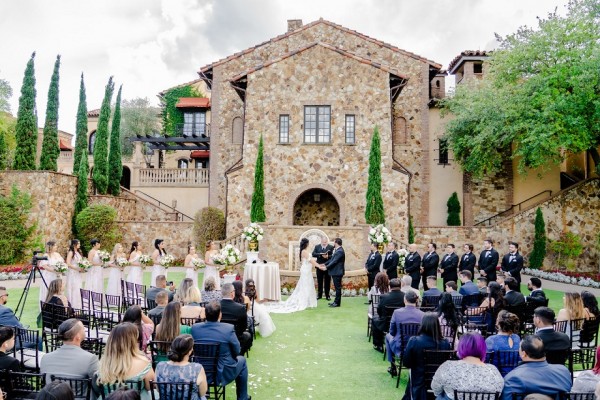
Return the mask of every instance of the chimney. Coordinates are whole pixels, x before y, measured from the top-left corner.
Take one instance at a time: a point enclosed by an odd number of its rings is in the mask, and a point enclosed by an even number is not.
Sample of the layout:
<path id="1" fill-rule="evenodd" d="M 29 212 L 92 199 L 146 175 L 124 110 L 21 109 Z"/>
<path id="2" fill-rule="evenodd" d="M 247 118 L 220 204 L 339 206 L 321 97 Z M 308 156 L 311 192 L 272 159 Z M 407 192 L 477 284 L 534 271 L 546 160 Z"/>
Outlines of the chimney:
<path id="1" fill-rule="evenodd" d="M 291 20 L 287 20 L 288 26 L 288 32 L 290 32 L 300 28 L 303 26 L 302 20 L 300 19 L 293 19 Z"/>

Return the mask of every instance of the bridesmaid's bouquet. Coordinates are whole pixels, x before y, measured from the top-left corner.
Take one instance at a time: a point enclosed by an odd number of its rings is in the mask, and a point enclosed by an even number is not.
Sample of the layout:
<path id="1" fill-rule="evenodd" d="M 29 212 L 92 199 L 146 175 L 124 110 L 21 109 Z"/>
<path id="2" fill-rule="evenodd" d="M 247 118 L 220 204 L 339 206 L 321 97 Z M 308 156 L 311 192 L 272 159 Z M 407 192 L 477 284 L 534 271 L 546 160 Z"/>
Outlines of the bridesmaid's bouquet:
<path id="1" fill-rule="evenodd" d="M 161 257 L 160 264 L 161 265 L 166 268 L 168 268 L 173 265 L 173 264 L 175 260 L 174 256 L 168 254 Z"/>
<path id="2" fill-rule="evenodd" d="M 257 224 L 252 222 L 249 226 L 245 227 L 243 233 L 242 233 L 246 239 L 246 240 L 251 241 L 260 241 L 263 239 L 264 235 L 264 229 Z"/>
<path id="3" fill-rule="evenodd" d="M 194 269 L 194 271 L 196 271 L 200 269 L 205 267 L 206 265 L 204 261 L 198 258 L 193 258 L 191 263 Z"/>
<path id="4" fill-rule="evenodd" d="M 143 255 L 140 255 L 139 259 L 138 259 L 141 265 L 144 267 L 151 265 L 152 265 L 153 261 L 151 256 L 146 254 L 141 254 Z"/>
<path id="5" fill-rule="evenodd" d="M 55 271 L 55 272 L 59 274 L 64 276 L 68 270 L 68 268 L 67 264 L 61 261 L 59 261 L 53 266 Z"/>
<path id="6" fill-rule="evenodd" d="M 376 244 L 389 243 L 392 239 L 390 231 L 384 226 L 381 224 L 371 228 L 369 232 L 369 241 Z"/>
<path id="7" fill-rule="evenodd" d="M 127 258 L 122 257 L 118 257 L 115 261 L 115 265 L 119 267 L 122 270 L 126 267 L 130 265 L 130 263 Z"/>
<path id="8" fill-rule="evenodd" d="M 92 265 L 86 258 L 82 258 L 82 260 L 78 263 L 78 267 L 79 267 L 81 271 L 79 272 L 86 272 L 90 269 Z"/>
<path id="9" fill-rule="evenodd" d="M 109 253 L 108 252 L 103 250 L 99 250 L 97 253 L 100 260 L 101 260 L 103 269 L 108 267 L 108 262 L 109 262 L 111 257 Z"/>

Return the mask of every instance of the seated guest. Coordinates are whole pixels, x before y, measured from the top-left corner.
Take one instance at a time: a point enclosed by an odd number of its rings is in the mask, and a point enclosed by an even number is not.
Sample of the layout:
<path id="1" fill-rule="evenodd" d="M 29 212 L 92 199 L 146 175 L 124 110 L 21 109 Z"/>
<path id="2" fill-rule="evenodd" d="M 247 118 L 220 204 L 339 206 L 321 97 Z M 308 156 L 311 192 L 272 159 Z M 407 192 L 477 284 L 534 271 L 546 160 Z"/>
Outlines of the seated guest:
<path id="1" fill-rule="evenodd" d="M 166 291 L 162 291 L 158 293 L 157 293 L 155 298 L 156 306 L 156 307 L 148 311 L 148 315 L 149 317 L 156 316 L 162 316 L 163 313 L 168 303 L 168 295 Z"/>
<path id="2" fill-rule="evenodd" d="M 269 337 L 276 329 L 276 328 L 268 311 L 265 306 L 256 301 L 256 286 L 253 279 L 247 279 L 245 282 L 245 297 L 248 297 L 251 306 L 250 311 L 254 320 L 254 324 L 257 328 L 259 333 L 262 337 Z"/>
<path id="3" fill-rule="evenodd" d="M 488 285 L 488 292 L 485 298 L 482 302 L 479 307 L 485 308 L 489 308 L 498 311 L 502 309 L 506 306 L 506 301 L 504 298 L 500 285 L 496 282 L 490 282 Z M 495 311 L 494 314 L 498 314 Z"/>
<path id="4" fill-rule="evenodd" d="M 480 277 L 477 278 L 477 286 L 479 290 L 479 293 L 483 296 L 487 296 L 487 291 L 488 279 L 485 277 L 480 276 Z"/>
<path id="5" fill-rule="evenodd" d="M 191 318 L 204 319 L 204 308 L 200 306 L 201 297 L 200 292 L 198 288 L 194 286 L 188 288 L 186 298 L 185 296 L 184 305 L 181 309 L 181 318 Z"/>
<path id="6" fill-rule="evenodd" d="M 458 344 L 457 353 L 459 360 L 457 361 L 452 360 L 446 361 L 437 369 L 431 383 L 431 388 L 437 399 L 454 399 L 454 391 L 471 392 L 494 392 L 501 393 L 504 385 L 504 380 L 498 370 L 492 365 L 485 362 L 487 349 L 484 339 L 479 333 L 469 333 L 464 334 L 460 339 Z"/>
<path id="7" fill-rule="evenodd" d="M 40 390 L 35 398 L 37 400 L 75 400 L 74 392 L 68 383 L 60 381 L 49 382 L 49 379 L 47 385 Z"/>
<path id="8" fill-rule="evenodd" d="M 409 275 L 403 275 L 401 279 L 401 291 L 406 294 L 406 293 L 411 291 L 416 294 L 418 298 L 420 298 L 420 294 L 419 290 L 412 287 L 411 284 L 413 280 L 411 276 Z"/>
<path id="9" fill-rule="evenodd" d="M 383 347 L 384 339 L 383 332 L 389 328 L 389 324 L 385 324 L 388 320 L 386 313 L 386 307 L 405 307 L 404 299 L 405 295 L 401 290 L 401 283 L 399 279 L 395 278 L 390 281 L 390 292 L 385 294 L 381 295 L 377 308 L 377 314 L 373 316 L 371 326 L 373 341 L 373 345 L 374 349 L 380 352 L 383 352 Z"/>
<path id="10" fill-rule="evenodd" d="M 93 378 L 98 370 L 98 365 L 99 361 L 96 355 L 82 349 L 80 344 L 86 339 L 86 329 L 80 320 L 73 318 L 61 323 L 58 329 L 59 338 L 63 340 L 63 345 L 54 351 L 46 354 L 42 357 L 40 365 L 40 372 L 46 374 L 46 380 L 50 383 L 50 376 L 53 375 L 77 378 Z"/>
<path id="11" fill-rule="evenodd" d="M 179 288 L 173 298 L 174 300 L 183 303 L 187 302 L 186 301 L 186 296 L 188 295 L 188 291 L 190 287 L 195 286 L 193 280 L 190 278 L 185 278 L 181 283 Z"/>
<path id="12" fill-rule="evenodd" d="M 472 281 L 472 275 L 470 271 L 464 270 L 459 273 L 459 278 L 461 282 L 461 286 L 458 293 L 464 296 L 467 295 L 479 294 L 479 290 L 476 285 Z"/>
<path id="13" fill-rule="evenodd" d="M 569 370 L 563 365 L 548 364 L 546 360 L 546 353 L 543 342 L 538 335 L 528 335 L 521 341 L 520 348 L 520 356 L 523 362 L 505 376 L 505 383 L 502 395 L 502 400 L 512 400 L 513 393 L 521 393 L 525 394 L 536 393 L 547 395 L 554 397 L 559 393 L 564 392 L 569 392 L 571 388 L 571 376 Z"/>
<path id="14" fill-rule="evenodd" d="M 204 284 L 204 290 L 202 290 L 201 295 L 203 301 L 207 302 L 218 301 L 220 302 L 222 298 L 222 294 L 221 291 L 216 289 L 216 282 L 214 277 L 210 276 L 205 279 Z"/>
<path id="15" fill-rule="evenodd" d="M 181 325 L 181 303 L 177 302 L 170 302 L 165 308 L 160 323 L 156 326 L 155 340 L 160 341 L 171 342 L 178 336 L 182 334 L 187 334 L 191 333 L 191 327 L 186 325 Z"/>
<path id="16" fill-rule="evenodd" d="M 226 385 L 235 380 L 236 384 L 237 400 L 246 400 L 251 398 L 247 395 L 248 372 L 246 360 L 240 353 L 241 347 L 233 327 L 229 324 L 220 323 L 221 315 L 221 305 L 215 301 L 207 304 L 205 311 L 206 315 L 206 322 L 194 324 L 192 328 L 192 334 L 194 341 L 205 342 L 216 342 L 220 343 L 220 349 L 216 382 L 221 385 Z M 226 283 L 224 286 L 231 285 Z"/>
<path id="17" fill-rule="evenodd" d="M 53 304 L 66 307 L 70 306 L 69 302 L 64 294 L 64 285 L 62 279 L 58 279 L 52 280 L 48 286 L 48 292 L 45 301 L 47 303 Z"/>
<path id="18" fill-rule="evenodd" d="M 165 275 L 158 275 L 155 282 L 155 286 L 150 287 L 146 292 L 146 299 L 156 301 L 156 295 L 160 292 L 166 292 L 168 295 L 168 302 L 172 302 L 175 292 L 175 288 L 173 284 L 167 288 L 167 280 Z"/>
<path id="19" fill-rule="evenodd" d="M 458 288 L 456 282 L 452 281 L 448 281 L 445 286 L 445 291 L 446 293 L 450 293 L 452 297 L 457 297 L 462 298 L 462 296 L 457 290 Z"/>
<path id="20" fill-rule="evenodd" d="M 580 294 L 576 292 L 565 292 L 563 298 L 564 308 L 561 308 L 557 316 L 557 321 L 568 321 L 565 332 L 567 335 L 571 335 L 571 330 L 580 330 L 581 326 L 571 328 L 571 321 L 583 319 L 589 319 L 593 317 L 589 310 L 584 307 Z"/>
<path id="21" fill-rule="evenodd" d="M 486 339 L 486 343 L 488 351 L 519 351 L 520 339 L 518 334 L 519 330 L 520 322 L 516 315 L 505 310 L 501 310 L 498 315 L 496 322 L 496 334 L 491 336 Z M 513 369 L 508 367 L 500 371 L 504 376 Z M 496 358 L 494 358 L 494 362 L 497 367 L 500 368 L 496 362 Z"/>
<path id="22" fill-rule="evenodd" d="M 379 272 L 375 277 L 373 286 L 370 290 L 368 294 L 370 300 L 371 294 L 380 295 L 388 293 L 390 290 L 390 284 L 389 279 L 386 272 Z"/>
<path id="23" fill-rule="evenodd" d="M 451 350 L 450 344 L 443 338 L 437 314 L 435 313 L 426 313 L 423 317 L 419 331 L 417 336 L 410 338 L 406 347 L 402 360 L 404 366 L 410 369 L 406 391 L 404 397 L 415 399 L 427 399 L 426 393 L 428 388 L 425 384 L 425 373 L 424 350 Z"/>
<path id="24" fill-rule="evenodd" d="M 548 355 L 552 357 L 551 359 L 547 360 L 549 363 L 564 364 L 567 356 L 567 352 L 570 348 L 570 338 L 564 333 L 555 331 L 554 326 L 555 318 L 555 314 L 553 310 L 547 307 L 539 307 L 535 309 L 534 314 L 533 322 L 536 329 L 536 334 L 540 337 L 544 344 L 544 347 Z"/>
<path id="25" fill-rule="evenodd" d="M 193 354 L 194 348 L 194 338 L 190 335 L 180 335 L 173 340 L 168 355 L 169 362 L 165 361 L 159 362 L 156 368 L 156 382 L 194 382 L 193 391 L 191 395 L 191 400 L 206 400 L 207 382 L 205 372 L 201 364 L 189 362 L 189 358 Z M 183 397 L 188 396 L 187 389 L 182 394 Z"/>
<path id="26" fill-rule="evenodd" d="M 21 369 L 19 360 L 7 354 L 10 350 L 11 351 L 15 344 L 15 335 L 13 327 L 4 326 L 0 326 L 0 371 L 5 370 L 20 371 Z"/>
<path id="27" fill-rule="evenodd" d="M 221 310 L 222 314 L 221 319 L 234 323 L 235 331 L 241 346 L 241 353 L 244 354 L 252 347 L 253 337 L 247 330 L 247 315 L 246 308 L 240 304 L 233 302 L 234 294 L 235 296 L 233 285 L 230 283 L 225 283 L 221 289 L 223 297 L 221 301 Z"/>
<path id="28" fill-rule="evenodd" d="M 130 381 L 143 382 L 142 389 L 140 395 L 142 400 L 150 400 L 150 381 L 155 380 L 155 376 L 151 363 L 140 350 L 138 345 L 139 329 L 133 323 L 125 322 L 114 327 L 109 334 L 104 353 L 100 361 L 98 377 L 98 383 L 104 385 L 113 385 L 125 381 Z M 104 397 L 107 393 L 107 389 L 104 387 Z"/>
<path id="29" fill-rule="evenodd" d="M 519 292 L 519 284 L 515 278 L 511 277 L 507 277 L 504 282 L 505 292 L 504 298 L 508 306 L 523 306 L 525 303 L 525 298 L 522 293 Z"/>
<path id="30" fill-rule="evenodd" d="M 577 375 L 573 383 L 572 387 L 571 392 L 580 393 L 593 393 L 596 387 L 600 381 L 600 348 L 596 349 L 595 363 L 594 367 L 590 370 L 583 371 Z"/>
<path id="31" fill-rule="evenodd" d="M 243 283 L 237 280 L 232 282 L 232 284 L 234 288 L 234 302 L 245 306 L 247 311 L 250 309 L 250 301 L 249 297 L 244 294 L 243 287 Z"/>
<path id="32" fill-rule="evenodd" d="M 540 279 L 536 277 L 531 277 L 527 285 L 528 289 L 531 291 L 530 295 L 526 297 L 526 301 L 534 303 L 540 306 L 545 306 L 547 298 L 544 292 L 541 288 L 542 284 Z M 594 297 L 595 300 L 595 296 Z"/>
<path id="33" fill-rule="evenodd" d="M 445 339 L 451 343 L 455 342 L 453 341 L 460 323 L 460 317 L 454 304 L 452 297 L 450 293 L 442 293 L 438 306 L 436 310 L 440 324 L 449 328 L 450 329 L 442 329 L 443 334 Z"/>
<path id="34" fill-rule="evenodd" d="M 122 322 L 129 322 L 133 324 L 138 328 L 139 333 L 138 344 L 139 342 L 139 347 L 144 353 L 146 350 L 148 342 L 152 339 L 152 334 L 154 330 L 154 324 L 152 320 L 143 313 L 141 307 L 138 305 L 131 305 L 126 311 L 123 316 Z"/>
<path id="35" fill-rule="evenodd" d="M 140 394 L 137 390 L 126 387 L 120 387 L 119 389 L 111 393 L 105 400 L 140 400 Z"/>
<path id="36" fill-rule="evenodd" d="M 583 303 L 584 309 L 588 309 L 591 315 L 592 315 L 596 318 L 600 318 L 600 310 L 598 305 L 598 301 L 596 297 L 593 293 L 585 290 L 581 292 L 581 298 Z"/>
<path id="37" fill-rule="evenodd" d="M 431 296 L 438 297 L 440 296 L 442 292 L 437 288 L 437 277 L 433 275 L 427 277 L 427 285 L 429 289 L 425 291 L 424 290 L 423 297 Z"/>
<path id="38" fill-rule="evenodd" d="M 387 354 L 387 358 L 391 365 L 388 371 L 392 376 L 397 376 L 397 369 L 394 360 L 394 356 L 398 356 L 401 350 L 401 334 L 400 325 L 406 323 L 421 323 L 424 313 L 416 307 L 416 305 L 418 298 L 413 292 L 405 293 L 404 299 L 405 307 L 400 308 L 395 310 L 392 316 L 389 328 L 389 333 L 386 335 L 385 342 Z"/>
<path id="39" fill-rule="evenodd" d="M 14 327 L 25 328 L 19 321 L 15 314 L 10 308 L 6 307 L 8 300 L 9 295 L 5 287 L 0 287 L 0 326 L 12 326 Z"/>

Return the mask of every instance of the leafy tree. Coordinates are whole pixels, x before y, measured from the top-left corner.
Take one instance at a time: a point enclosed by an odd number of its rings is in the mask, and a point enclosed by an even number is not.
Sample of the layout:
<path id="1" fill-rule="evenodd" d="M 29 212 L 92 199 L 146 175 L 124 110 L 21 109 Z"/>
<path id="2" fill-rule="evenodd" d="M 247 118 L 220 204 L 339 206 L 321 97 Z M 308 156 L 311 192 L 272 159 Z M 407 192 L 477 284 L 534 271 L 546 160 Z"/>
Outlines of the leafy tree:
<path id="1" fill-rule="evenodd" d="M 3 136 L 4 141 L 6 145 L 6 164 L 5 169 L 11 167 L 13 163 L 15 147 L 16 147 L 15 129 L 16 125 L 16 120 L 13 116 L 6 112 L 0 111 L 0 136 Z"/>
<path id="2" fill-rule="evenodd" d="M 264 177 L 263 154 L 263 138 L 261 133 L 255 169 L 254 184 L 254 191 L 252 197 L 250 218 L 252 222 L 264 222 L 266 218 L 264 207 Z"/>
<path id="3" fill-rule="evenodd" d="M 0 221 L 2 221 L 2 229 L 0 229 L 0 265 L 11 264 L 24 261 L 27 256 L 30 255 L 30 250 L 38 245 L 39 238 L 35 233 L 37 229 L 37 223 L 29 223 L 29 217 L 32 206 L 31 195 L 26 192 L 21 192 L 14 184 L 8 196 L 0 196 Z"/>
<path id="4" fill-rule="evenodd" d="M 8 153 L 8 149 L 4 134 L 0 131 L 0 170 L 4 170 L 6 169 L 8 165 L 7 161 Z"/>
<path id="5" fill-rule="evenodd" d="M 38 131 L 37 124 L 35 76 L 34 61 L 35 57 L 35 51 L 27 64 L 21 89 L 21 95 L 19 99 L 19 109 L 17 115 L 17 121 L 15 129 L 16 133 L 16 145 L 13 168 L 16 170 L 35 170 Z"/>
<path id="6" fill-rule="evenodd" d="M 115 209 L 107 205 L 96 204 L 87 207 L 78 214 L 76 218 L 76 229 L 85 253 L 89 252 L 91 239 L 96 238 L 100 240 L 104 248 L 111 249 L 115 244 L 120 242 L 122 238 L 122 233 L 117 222 L 117 213 Z"/>
<path id="7" fill-rule="evenodd" d="M 566 257 L 566 269 L 571 270 L 575 270 L 576 264 L 573 258 L 578 257 L 583 253 L 583 246 L 581 242 L 581 239 L 578 235 L 571 232 L 562 233 L 559 240 L 550 242 L 549 249 L 557 254 L 557 261 L 559 268 L 563 267 L 562 260 Z"/>
<path id="8" fill-rule="evenodd" d="M 177 125 L 183 123 L 184 119 L 182 111 L 177 108 L 176 105 L 180 98 L 185 97 L 203 97 L 205 96 L 194 87 L 189 85 L 171 88 L 163 93 L 160 100 L 161 100 L 163 124 L 164 133 L 169 136 L 175 135 L 177 130 Z"/>
<path id="9" fill-rule="evenodd" d="M 539 20 L 537 29 L 522 26 L 516 33 L 498 38 L 501 47 L 492 54 L 488 62 L 487 75 L 483 81 L 475 80 L 457 86 L 455 95 L 442 102 L 446 112 L 451 112 L 455 118 L 447 123 L 447 135 L 455 157 L 466 171 L 478 177 L 500 171 L 506 156 L 518 159 L 519 171 L 563 162 L 571 154 L 588 150 L 598 168 L 600 157 L 597 150 L 600 140 L 600 55 L 600 3 L 596 0 L 575 0 L 568 2 L 566 15 L 562 16 L 555 12 Z"/>
<path id="10" fill-rule="evenodd" d="M 369 160 L 369 165 L 368 184 L 366 196 L 366 201 L 365 218 L 367 224 L 376 225 L 385 223 L 385 217 L 383 201 L 381 193 L 381 157 L 380 140 L 378 127 L 375 127 L 372 139 Z"/>
<path id="11" fill-rule="evenodd" d="M 43 136 L 42 149 L 40 163 L 40 170 L 44 170 L 57 171 L 57 162 L 60 152 L 58 134 L 58 120 L 59 98 L 59 81 L 60 55 L 58 55 L 55 63 L 48 94 L 45 124 L 43 131 Z"/>
<path id="12" fill-rule="evenodd" d="M 82 72 L 80 83 L 79 102 L 77 111 L 76 128 L 76 139 L 74 153 L 73 174 L 77 174 L 79 170 L 81 162 L 81 157 L 88 157 L 87 142 L 87 109 L 86 92 L 83 73 Z"/>
<path id="13" fill-rule="evenodd" d="M 225 239 L 226 231 L 225 218 L 223 213 L 220 209 L 212 207 L 205 207 L 197 212 L 194 219 L 193 234 L 195 245 L 200 254 L 206 251 L 206 243 L 210 240 L 221 240 Z"/>
<path id="14" fill-rule="evenodd" d="M 409 226 L 408 239 L 408 243 L 411 244 L 415 242 L 415 234 L 412 216 L 409 216 Z"/>
<path id="15" fill-rule="evenodd" d="M 448 200 L 447 203 L 447 212 L 448 210 L 447 225 L 450 226 L 461 226 L 460 212 L 461 208 L 459 199 L 458 198 L 457 192 L 454 192 Z"/>
<path id="16" fill-rule="evenodd" d="M 4 79 L 0 79 L 0 112 L 5 112 L 10 113 L 10 105 L 9 100 L 12 96 L 13 92 L 11 87 L 8 81 Z"/>
<path id="17" fill-rule="evenodd" d="M 160 130 L 160 126 L 159 109 L 151 106 L 148 98 L 135 98 L 131 100 L 123 100 L 121 106 L 121 144 L 122 154 L 126 156 L 133 154 L 133 145 L 130 139 L 139 135 L 143 136 L 147 135 L 151 135 Z"/>
<path id="18" fill-rule="evenodd" d="M 111 111 L 110 107 L 114 86 L 113 78 L 111 76 L 105 89 L 105 93 L 100 112 L 93 152 L 93 156 L 94 162 L 92 178 L 96 188 L 100 194 L 107 194 L 108 186 L 108 126 Z"/>
<path id="19" fill-rule="evenodd" d="M 84 156 L 80 158 L 80 165 L 78 171 L 77 170 L 78 182 L 77 191 L 73 217 L 72 228 L 73 233 L 76 234 L 77 233 L 76 226 L 76 218 L 79 213 L 88 206 L 88 182 L 89 168 L 88 157 L 84 153 Z"/>
<path id="20" fill-rule="evenodd" d="M 118 91 L 115 108 L 112 122 L 112 126 L 110 140 L 110 146 L 108 172 L 108 190 L 112 195 L 117 196 L 120 194 L 120 183 L 122 175 L 121 145 L 120 134 L 121 112 L 120 110 L 121 102 L 122 84 Z"/>
<path id="21" fill-rule="evenodd" d="M 546 252 L 546 243 L 547 241 L 545 227 L 545 222 L 543 216 L 542 210 L 538 207 L 536 211 L 536 215 L 534 224 L 535 228 L 534 240 L 533 249 L 529 258 L 529 264 L 530 268 L 537 269 L 541 268 L 543 264 L 545 258 Z"/>

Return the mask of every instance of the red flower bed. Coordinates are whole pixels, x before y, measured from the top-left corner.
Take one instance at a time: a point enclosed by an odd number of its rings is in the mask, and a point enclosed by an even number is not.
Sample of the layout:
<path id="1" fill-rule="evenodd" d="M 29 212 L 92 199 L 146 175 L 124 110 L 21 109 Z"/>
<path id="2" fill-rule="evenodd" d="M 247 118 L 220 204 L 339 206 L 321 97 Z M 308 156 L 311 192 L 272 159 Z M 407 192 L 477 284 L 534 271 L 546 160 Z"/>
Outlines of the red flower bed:
<path id="1" fill-rule="evenodd" d="M 26 274 L 30 272 L 31 270 L 31 265 L 25 264 L 21 264 L 17 265 L 12 265 L 0 266 L 0 273 L 19 273 Z"/>

